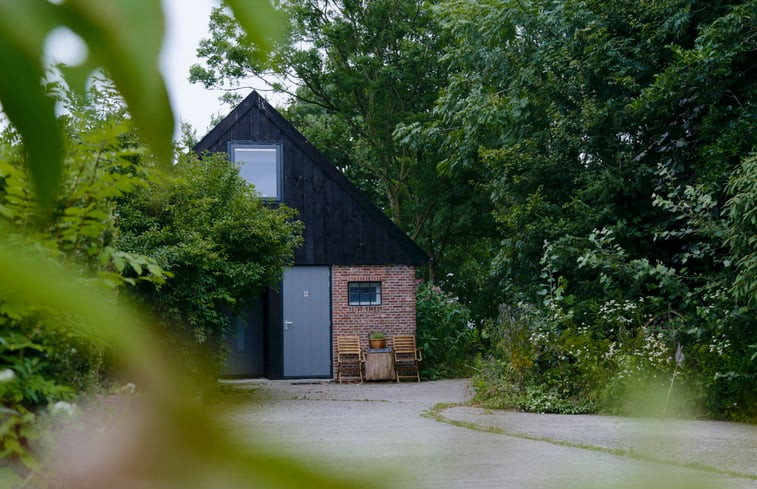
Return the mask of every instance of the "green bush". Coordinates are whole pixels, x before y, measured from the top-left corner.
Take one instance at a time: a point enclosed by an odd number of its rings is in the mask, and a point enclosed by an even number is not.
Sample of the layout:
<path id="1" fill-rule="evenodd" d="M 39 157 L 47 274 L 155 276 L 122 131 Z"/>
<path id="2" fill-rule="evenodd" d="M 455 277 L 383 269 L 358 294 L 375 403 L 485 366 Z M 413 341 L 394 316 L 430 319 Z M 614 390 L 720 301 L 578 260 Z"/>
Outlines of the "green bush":
<path id="1" fill-rule="evenodd" d="M 453 378 L 469 375 L 473 361 L 477 335 L 470 318 L 470 311 L 454 297 L 444 292 L 438 287 L 429 282 L 419 281 L 416 286 L 416 316 L 418 347 L 422 350 L 421 375 L 426 379 Z"/>
<path id="2" fill-rule="evenodd" d="M 577 334 L 575 330 L 559 332 L 551 328 L 548 319 L 540 309 L 528 304 L 520 303 L 514 307 L 501 306 L 498 318 L 486 325 L 483 335 L 491 344 L 491 355 L 480 358 L 477 363 L 473 384 L 475 391 L 474 401 L 487 407 L 513 409 L 525 411 L 573 414 L 591 412 L 596 409 L 591 397 L 586 393 L 590 390 L 585 378 L 581 376 L 577 357 L 590 354 L 590 346 L 582 332 Z"/>
<path id="3" fill-rule="evenodd" d="M 43 329 L 42 324 L 65 324 L 66 318 L 58 315 L 14 307 L 7 302 L 0 305 L 0 366 L 0 416 L 0 457 L 16 468 L 17 472 L 23 474 L 40 468 L 35 456 L 49 429 L 45 409 L 54 406 L 72 406 L 64 401 L 70 401 L 98 385 L 102 372 L 102 348 L 88 340 L 57 328 Z"/>
<path id="4" fill-rule="evenodd" d="M 113 245 L 117 232 L 115 200 L 144 184 L 144 175 L 134 162 L 137 151 L 128 123 L 116 114 L 106 117 L 93 115 L 90 107 L 68 94 L 60 93 L 69 114 L 60 119 L 66 128 L 65 149 L 62 160 L 60 189 L 48 212 L 40 207 L 34 192 L 18 135 L 12 127 L 6 128 L 0 141 L 0 233 L 3 237 L 0 248 L 11 248 L 27 238 L 35 240 L 29 251 L 37 262 L 53 266 L 61 261 L 71 264 L 112 299 L 121 286 L 139 281 L 162 281 L 166 276 L 154 262 L 145 257 L 115 249 Z M 12 289 L 0 282 L 0 377 L 0 402 L 5 410 L 0 420 L 0 456 L 16 466 L 20 473 L 36 469 L 37 462 L 32 453 L 44 430 L 39 423 L 45 408 L 96 391 L 103 379 L 105 346 L 79 332 L 77 318 L 60 311 L 44 309 L 33 302 L 16 302 L 10 299 Z M 68 286 L 75 289 L 82 284 L 72 278 Z M 93 89 L 93 103 L 104 94 Z"/>
<path id="5" fill-rule="evenodd" d="M 254 298 L 268 286 L 278 283 L 286 266 L 292 262 L 295 250 L 301 243 L 301 223 L 295 220 L 295 211 L 282 205 L 275 208 L 268 206 L 254 193 L 254 189 L 239 174 L 239 169 L 229 163 L 226 153 L 199 157 L 193 154 L 180 156 L 171 180 L 153 183 L 121 200 L 119 207 L 120 232 L 118 242 L 118 248 L 150 257 L 174 276 L 163 284 L 143 283 L 136 285 L 136 296 L 153 315 L 166 342 L 180 348 L 183 366 L 193 378 L 200 380 L 201 374 L 209 374 L 208 380 L 214 379 L 226 358 L 226 339 L 230 329 L 229 311 L 236 311 L 247 300 Z"/>

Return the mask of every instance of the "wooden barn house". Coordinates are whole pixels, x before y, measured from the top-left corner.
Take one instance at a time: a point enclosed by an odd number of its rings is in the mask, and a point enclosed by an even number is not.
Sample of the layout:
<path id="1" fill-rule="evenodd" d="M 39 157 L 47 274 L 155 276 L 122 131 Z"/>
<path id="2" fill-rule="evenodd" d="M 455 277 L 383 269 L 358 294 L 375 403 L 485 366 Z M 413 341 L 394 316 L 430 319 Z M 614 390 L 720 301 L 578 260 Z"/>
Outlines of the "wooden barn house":
<path id="1" fill-rule="evenodd" d="M 330 378 L 334 376 L 335 338 L 340 335 L 358 334 L 366 348 L 370 331 L 382 330 L 389 336 L 396 334 L 415 334 L 415 267 L 428 261 L 427 255 L 284 118 L 257 93 L 253 92 L 194 147 L 195 152 L 226 152 L 230 160 L 240 165 L 242 176 L 254 185 L 262 197 L 297 209 L 304 226 L 304 245 L 296 250 L 294 266 L 286 271 L 283 282 L 258 298 L 251 298 L 245 317 L 235 320 L 226 374 L 232 376 L 280 378 Z"/>

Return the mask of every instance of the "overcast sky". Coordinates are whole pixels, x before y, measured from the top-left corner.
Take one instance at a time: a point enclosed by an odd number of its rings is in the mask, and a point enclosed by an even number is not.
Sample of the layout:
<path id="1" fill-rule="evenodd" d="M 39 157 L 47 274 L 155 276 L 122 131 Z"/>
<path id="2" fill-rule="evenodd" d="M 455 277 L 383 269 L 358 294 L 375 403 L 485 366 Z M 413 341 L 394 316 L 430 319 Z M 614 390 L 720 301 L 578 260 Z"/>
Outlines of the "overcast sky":
<path id="1" fill-rule="evenodd" d="M 208 23 L 211 7 L 219 3 L 214 0 L 162 0 L 166 17 L 166 36 L 161 57 L 161 68 L 167 83 L 172 104 L 176 118 L 190 123 L 196 129 L 199 139 L 206 134 L 211 117 L 217 113 L 226 113 L 228 109 L 220 105 L 217 92 L 207 90 L 200 85 L 190 84 L 188 80 L 189 67 L 197 62 L 196 51 L 200 40 L 208 36 Z"/>
<path id="2" fill-rule="evenodd" d="M 231 109 L 217 100 L 222 92 L 206 90 L 202 85 L 190 84 L 188 80 L 190 65 L 200 62 L 195 55 L 201 39 L 209 37 L 208 24 L 211 8 L 219 4 L 219 0 L 162 0 L 166 19 L 166 29 L 164 45 L 161 54 L 161 69 L 165 77 L 177 122 L 177 136 L 179 120 L 189 122 L 197 132 L 198 138 L 202 138 L 208 131 L 210 121 L 215 114 L 226 115 Z M 267 91 L 261 93 L 273 105 L 286 103 L 286 96 Z M 260 80 L 248 79 L 243 84 L 260 90 L 266 88 Z M 249 90 L 239 92 L 244 97 L 249 94 Z"/>
<path id="3" fill-rule="evenodd" d="M 202 138 L 208 131 L 210 121 L 215 114 L 226 115 L 231 109 L 219 101 L 220 92 L 207 90 L 201 85 L 190 84 L 188 80 L 190 66 L 198 62 L 196 51 L 201 39 L 209 37 L 208 24 L 211 8 L 219 4 L 219 0 L 162 0 L 165 14 L 166 28 L 164 45 L 161 54 L 161 69 L 165 77 L 177 122 L 177 136 L 179 120 L 189 122 L 197 132 L 198 138 Z M 286 97 L 268 92 L 261 93 L 273 104 L 284 103 Z M 260 89 L 267 88 L 258 80 L 248 79 L 243 84 Z M 250 94 L 248 90 L 239 92 L 243 96 Z"/>

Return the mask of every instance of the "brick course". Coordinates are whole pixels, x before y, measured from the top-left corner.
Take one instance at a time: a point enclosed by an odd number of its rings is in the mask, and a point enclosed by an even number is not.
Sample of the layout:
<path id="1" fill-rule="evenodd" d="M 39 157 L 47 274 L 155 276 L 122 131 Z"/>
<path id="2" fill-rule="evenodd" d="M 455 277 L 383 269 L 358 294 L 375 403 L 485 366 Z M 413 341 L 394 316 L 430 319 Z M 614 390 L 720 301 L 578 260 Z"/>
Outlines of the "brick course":
<path id="1" fill-rule="evenodd" d="M 342 335 L 359 335 L 362 348 L 368 348 L 368 334 L 375 330 L 383 331 L 387 337 L 387 346 L 391 346 L 391 336 L 401 334 L 416 334 L 415 267 L 404 265 L 358 266 L 346 266 L 332 265 L 332 308 L 334 375 L 336 374 L 336 337 Z M 382 304 L 378 306 L 349 306 L 348 282 L 382 282 Z"/>

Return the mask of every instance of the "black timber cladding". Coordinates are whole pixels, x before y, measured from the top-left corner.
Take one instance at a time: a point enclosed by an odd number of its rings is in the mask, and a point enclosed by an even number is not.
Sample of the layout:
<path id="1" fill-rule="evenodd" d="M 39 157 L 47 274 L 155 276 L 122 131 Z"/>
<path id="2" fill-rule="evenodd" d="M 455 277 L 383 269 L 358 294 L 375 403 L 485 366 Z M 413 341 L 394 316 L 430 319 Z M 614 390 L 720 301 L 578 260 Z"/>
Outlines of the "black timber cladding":
<path id="1" fill-rule="evenodd" d="M 295 251 L 295 265 L 383 265 L 394 264 L 419 265 L 428 262 L 427 255 L 335 167 L 280 114 L 257 93 L 253 92 L 193 148 L 197 152 L 228 152 L 228 142 L 283 142 L 283 203 L 298 210 L 300 219 L 305 225 L 303 246 Z"/>

